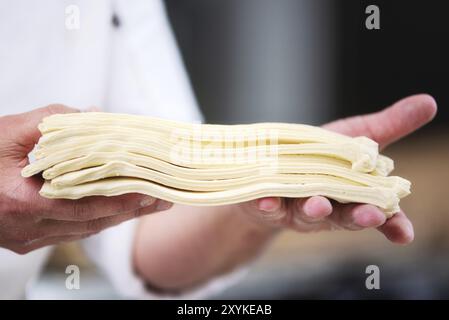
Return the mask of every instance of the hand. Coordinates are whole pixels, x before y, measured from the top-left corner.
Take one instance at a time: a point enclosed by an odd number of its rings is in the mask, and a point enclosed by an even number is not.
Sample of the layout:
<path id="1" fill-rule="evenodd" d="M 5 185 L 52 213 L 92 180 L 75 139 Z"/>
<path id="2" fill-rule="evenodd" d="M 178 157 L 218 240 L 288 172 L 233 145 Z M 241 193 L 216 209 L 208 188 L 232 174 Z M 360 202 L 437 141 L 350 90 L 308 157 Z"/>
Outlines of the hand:
<path id="1" fill-rule="evenodd" d="M 243 212 L 270 226 L 291 228 L 300 232 L 340 229 L 355 230 L 376 227 L 392 242 L 404 244 L 410 243 L 414 237 L 413 225 L 402 211 L 397 213 L 391 218 L 387 220 L 383 212 L 373 205 L 361 204 L 340 204 L 320 196 L 315 196 L 305 199 L 296 199 L 266 198 L 256 200 L 239 205 Z M 416 95 L 404 99 L 384 110 L 376 113 L 339 120 L 326 124 L 324 128 L 350 136 L 366 136 L 378 142 L 381 149 L 412 132 L 432 120 L 436 113 L 437 108 L 434 99 L 427 95 Z"/>
<path id="2" fill-rule="evenodd" d="M 83 238 L 130 219 L 170 208 L 170 203 L 147 196 L 136 194 L 130 194 L 114 197 L 89 197 L 78 200 L 68 200 L 62 199 L 52 200 L 41 197 L 38 193 L 44 181 L 40 177 L 22 178 L 20 173 L 22 169 L 28 162 L 28 154 L 34 147 L 40 136 L 37 126 L 43 117 L 56 113 L 63 113 L 78 112 L 80 111 L 59 105 L 52 105 L 45 108 L 37 109 L 27 113 L 0 117 L 0 130 L 2 134 L 0 141 L 0 174 L 2 181 L 0 188 L 0 247 L 9 249 L 17 253 L 23 254 L 38 248 L 45 246 Z"/>

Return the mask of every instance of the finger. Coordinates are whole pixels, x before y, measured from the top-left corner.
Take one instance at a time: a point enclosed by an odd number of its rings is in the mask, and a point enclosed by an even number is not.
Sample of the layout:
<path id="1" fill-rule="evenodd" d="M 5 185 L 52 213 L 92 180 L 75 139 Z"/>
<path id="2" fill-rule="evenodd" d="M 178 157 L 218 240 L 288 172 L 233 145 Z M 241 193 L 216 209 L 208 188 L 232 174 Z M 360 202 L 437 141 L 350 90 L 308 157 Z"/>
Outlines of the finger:
<path id="1" fill-rule="evenodd" d="M 42 185 L 42 178 L 35 176 L 24 179 L 20 189 L 17 193 L 17 202 L 22 204 L 21 210 L 25 212 L 33 212 L 36 219 L 49 219 L 75 221 L 85 221 L 103 217 L 111 216 L 135 210 L 149 206 L 155 202 L 155 198 L 144 194 L 132 193 L 116 196 L 106 197 L 108 196 L 91 196 L 75 200 L 63 199 L 50 199 L 42 197 L 39 193 Z"/>
<path id="2" fill-rule="evenodd" d="M 49 220 L 51 219 L 44 220 L 39 223 L 39 227 L 42 233 L 43 233 L 48 237 L 74 235 L 78 235 L 88 233 L 95 233 L 119 224 L 126 221 L 149 214 L 166 210 L 172 205 L 164 200 L 159 200 L 151 205 L 137 210 L 115 216 L 107 217 L 86 221 L 71 221 Z"/>
<path id="3" fill-rule="evenodd" d="M 91 106 L 82 111 L 85 112 L 100 112 L 103 110 L 99 107 L 93 106 Z"/>
<path id="4" fill-rule="evenodd" d="M 59 199 L 49 199 L 42 197 L 38 194 L 34 201 L 29 202 L 33 204 L 33 208 L 29 208 L 30 212 L 36 212 L 38 218 L 73 221 L 86 221 L 106 217 L 118 215 L 150 206 L 157 200 L 153 197 L 146 195 L 133 193 L 110 197 L 102 196 L 95 196 L 82 198 L 77 200 Z"/>
<path id="5" fill-rule="evenodd" d="M 269 213 L 272 213 L 280 210 L 281 206 L 281 199 L 277 197 L 266 197 L 268 198 L 263 198 L 256 200 L 256 203 L 258 210 Z"/>
<path id="6" fill-rule="evenodd" d="M 284 205 L 283 204 L 284 200 L 278 197 L 265 197 L 267 198 L 262 198 L 252 202 L 249 204 L 252 204 L 251 213 L 256 215 L 260 219 L 266 222 L 269 222 L 276 226 L 280 226 L 284 221 L 285 216 L 286 218 L 286 213 L 284 209 Z"/>
<path id="7" fill-rule="evenodd" d="M 66 106 L 58 104 L 49 105 L 49 106 L 33 110 L 32 111 L 20 114 L 14 116 L 15 120 L 14 134 L 15 140 L 19 145 L 26 147 L 26 153 L 30 152 L 38 141 L 41 135 L 40 131 L 38 129 L 38 125 L 42 120 L 44 118 L 53 114 L 62 113 L 72 113 L 79 112 L 79 109 L 70 108 Z"/>
<path id="8" fill-rule="evenodd" d="M 315 196 L 310 198 L 298 199 L 296 201 L 296 206 L 294 212 L 294 218 L 301 220 L 305 222 L 317 222 L 322 220 L 331 214 L 333 209 L 331 202 L 327 198 L 320 196 Z"/>
<path id="9" fill-rule="evenodd" d="M 278 197 L 266 197 L 243 203 L 241 206 L 244 212 L 250 216 L 258 221 L 264 222 L 274 226 L 281 226 L 283 223 L 286 216 L 284 201 L 285 200 Z"/>
<path id="10" fill-rule="evenodd" d="M 384 234 L 389 240 L 395 243 L 402 244 L 408 244 L 412 242 L 414 238 L 414 231 L 412 223 L 410 221 L 402 211 L 400 211 L 391 218 L 384 224 L 377 229 Z"/>
<path id="11" fill-rule="evenodd" d="M 379 143 L 380 148 L 383 148 L 395 141 L 413 132 L 433 119 L 437 111 L 437 106 L 435 100 L 431 96 L 424 94 L 412 96 L 401 100 L 390 107 L 376 113 L 360 116 L 352 117 L 335 121 L 322 126 L 327 129 L 351 136 L 367 136 Z"/>
<path id="12" fill-rule="evenodd" d="M 95 234 L 96 233 L 87 233 L 85 234 L 76 235 L 68 236 L 58 236 L 48 237 L 43 239 L 39 239 L 31 242 L 25 245 L 15 246 L 11 248 L 14 252 L 21 254 L 25 254 L 43 247 L 76 241 L 81 240 Z"/>
<path id="13" fill-rule="evenodd" d="M 338 205 L 334 205 L 334 210 L 332 214 L 329 218 L 332 222 L 338 226 L 338 227 L 350 230 L 360 230 L 365 228 L 378 227 L 385 223 L 386 217 L 384 213 L 380 209 L 375 206 L 366 204 L 349 204 L 345 205 L 341 204 L 336 204 Z"/>
<path id="14" fill-rule="evenodd" d="M 327 230 L 331 230 L 332 226 L 326 218 L 332 213 L 332 205 L 327 198 L 320 196 L 316 196 L 308 198 L 292 200 L 290 211 L 292 217 L 290 227 L 299 232 L 313 232 Z"/>

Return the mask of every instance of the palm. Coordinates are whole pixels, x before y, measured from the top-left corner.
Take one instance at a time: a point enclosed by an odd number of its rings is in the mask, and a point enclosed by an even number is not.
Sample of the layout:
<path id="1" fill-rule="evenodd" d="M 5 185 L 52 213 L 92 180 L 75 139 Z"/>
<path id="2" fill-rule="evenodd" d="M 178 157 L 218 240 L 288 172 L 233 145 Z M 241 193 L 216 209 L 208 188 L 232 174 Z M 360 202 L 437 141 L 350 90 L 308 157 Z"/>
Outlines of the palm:
<path id="1" fill-rule="evenodd" d="M 330 201 L 322 197 L 313 197 L 306 199 L 289 199 L 269 198 L 259 199 L 257 203 L 258 209 L 271 214 L 264 214 L 265 220 L 278 224 L 291 227 L 300 232 L 327 230 L 337 228 L 356 230 L 368 227 L 377 227 L 391 241 L 401 243 L 407 243 L 413 240 L 413 226 L 403 212 L 399 212 L 392 218 L 386 221 L 383 213 L 375 207 L 370 205 L 351 204 L 345 205 Z M 338 120 L 324 125 L 326 129 L 350 136 L 366 136 L 378 142 L 381 149 L 411 133 L 430 121 L 436 115 L 436 104 L 433 98 L 427 95 L 417 95 L 401 100 L 390 107 L 380 112 Z"/>

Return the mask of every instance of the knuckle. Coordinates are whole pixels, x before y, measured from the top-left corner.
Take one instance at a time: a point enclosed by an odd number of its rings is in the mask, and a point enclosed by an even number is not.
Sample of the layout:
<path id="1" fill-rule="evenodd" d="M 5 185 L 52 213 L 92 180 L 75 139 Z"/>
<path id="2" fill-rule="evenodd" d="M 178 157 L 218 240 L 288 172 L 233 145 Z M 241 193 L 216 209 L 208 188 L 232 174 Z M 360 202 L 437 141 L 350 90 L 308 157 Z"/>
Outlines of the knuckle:
<path id="1" fill-rule="evenodd" d="M 24 222 L 37 221 L 45 210 L 45 209 L 35 203 L 31 197 L 33 196 L 26 192 L 9 192 L 3 194 L 0 199 L 0 216 L 1 220 L 9 218 L 23 225 Z M 20 219 L 20 221 L 16 220 Z"/>
<path id="2" fill-rule="evenodd" d="M 25 245 L 38 238 L 38 236 L 32 232 L 30 232 L 26 230 L 18 230 L 16 231 L 15 231 L 12 239 L 10 239 L 14 241 L 21 245 Z"/>
<path id="3" fill-rule="evenodd" d="M 0 126 L 5 129 L 9 128 L 13 125 L 11 124 L 17 124 L 18 120 L 20 122 L 21 118 L 16 115 L 5 115 L 0 117 Z M 5 132 L 8 132 L 10 130 L 5 130 Z"/>
<path id="4" fill-rule="evenodd" d="M 114 214 L 124 213 L 140 208 L 140 203 L 141 196 L 137 196 L 137 197 L 132 196 L 132 197 L 121 199 L 123 198 L 117 198 L 116 200 L 115 210 Z"/>
<path id="5" fill-rule="evenodd" d="M 16 213 L 14 212 L 20 211 L 20 207 L 26 203 L 19 197 L 18 193 L 6 192 L 8 193 L 3 193 L 1 197 L 0 198 L 0 214 L 2 215 L 6 215 Z"/>
<path id="6" fill-rule="evenodd" d="M 131 201 L 119 201 L 117 204 L 115 209 L 113 213 L 112 211 L 112 214 L 118 214 L 127 212 L 133 209 L 134 207 L 133 202 Z"/>
<path id="7" fill-rule="evenodd" d="M 132 212 L 133 219 L 134 218 L 136 218 L 146 214 L 148 212 L 142 208 L 140 209 L 138 209 Z"/>
<path id="8" fill-rule="evenodd" d="M 322 221 L 317 221 L 305 220 L 301 217 L 296 215 L 290 220 L 289 227 L 292 229 L 302 232 L 309 232 L 315 230 L 319 230 L 321 227 L 323 223 Z"/>
<path id="9" fill-rule="evenodd" d="M 46 107 L 47 112 L 51 115 L 52 114 L 62 113 L 73 112 L 77 109 L 70 108 L 62 104 L 51 104 Z"/>
<path id="10" fill-rule="evenodd" d="M 12 225 L 8 224 L 5 229 L 1 236 L 2 241 L 13 244 L 14 245 L 24 245 L 36 239 L 37 239 L 36 235 L 31 232 L 25 228 L 18 228 Z"/>
<path id="11" fill-rule="evenodd" d="M 132 217 L 128 217 L 131 218 L 135 218 L 143 216 L 152 213 L 154 213 L 158 210 L 153 206 L 149 207 L 147 207 L 138 209 L 132 212 Z"/>
<path id="12" fill-rule="evenodd" d="M 31 251 L 29 245 L 33 243 L 36 240 L 44 236 L 43 230 L 37 227 L 32 210 L 27 202 L 23 201 L 20 196 L 11 194 L 7 195 L 3 194 L 0 203 L 0 228 L 1 232 L 0 241 L 7 244 L 3 246 L 18 254 L 25 254 Z"/>
<path id="13" fill-rule="evenodd" d="M 277 211 L 269 213 L 265 212 L 257 212 L 256 215 L 259 221 L 260 221 L 265 224 L 270 225 L 277 228 L 284 227 L 288 226 L 288 216 L 286 212 L 282 210 Z"/>
<path id="14" fill-rule="evenodd" d="M 89 233 L 93 233 L 98 232 L 105 228 L 107 225 L 107 221 L 106 221 L 103 219 L 96 219 L 86 222 L 86 229 L 85 231 Z"/>
<path id="15" fill-rule="evenodd" d="M 74 201 L 73 204 L 72 211 L 72 215 L 74 219 L 79 220 L 90 220 L 94 218 L 94 216 L 93 212 L 89 206 L 85 204 L 81 203 L 81 204 Z"/>

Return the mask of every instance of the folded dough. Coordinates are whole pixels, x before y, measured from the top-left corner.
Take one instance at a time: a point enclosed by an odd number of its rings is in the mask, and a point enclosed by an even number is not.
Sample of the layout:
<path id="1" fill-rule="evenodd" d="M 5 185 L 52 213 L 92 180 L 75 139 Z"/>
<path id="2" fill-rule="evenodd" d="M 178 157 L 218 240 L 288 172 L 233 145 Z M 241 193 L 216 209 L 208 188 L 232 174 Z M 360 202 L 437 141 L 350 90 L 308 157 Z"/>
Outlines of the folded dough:
<path id="1" fill-rule="evenodd" d="M 41 172 L 46 180 L 40 192 L 43 197 L 76 199 L 87 196 L 98 195 L 110 196 L 133 192 L 143 193 L 174 202 L 192 205 L 224 205 L 269 196 L 294 197 L 306 197 L 322 195 L 343 203 L 352 202 L 373 204 L 379 207 L 389 216 L 399 211 L 399 200 L 410 193 L 410 182 L 400 177 L 388 176 L 393 169 L 393 160 L 378 153 L 377 143 L 365 137 L 352 138 L 309 125 L 278 123 L 263 123 L 243 125 L 198 125 L 140 116 L 102 113 L 55 114 L 44 119 L 39 128 L 42 134 L 35 152 L 36 161 L 30 164 L 22 170 L 22 176 L 28 177 Z"/>

